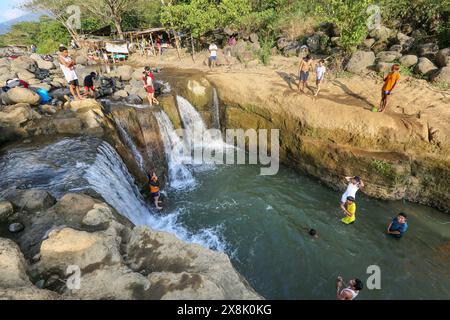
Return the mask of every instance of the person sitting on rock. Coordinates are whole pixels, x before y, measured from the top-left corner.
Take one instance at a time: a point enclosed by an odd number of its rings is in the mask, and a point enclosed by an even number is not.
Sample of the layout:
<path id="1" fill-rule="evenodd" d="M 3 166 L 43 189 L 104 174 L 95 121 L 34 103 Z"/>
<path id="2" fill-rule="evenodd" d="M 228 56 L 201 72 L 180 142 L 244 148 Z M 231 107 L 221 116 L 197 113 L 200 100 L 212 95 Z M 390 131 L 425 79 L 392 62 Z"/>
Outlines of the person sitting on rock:
<path id="1" fill-rule="evenodd" d="M 96 74 L 95 72 L 91 72 L 91 73 L 87 75 L 84 79 L 84 83 L 85 93 L 86 96 L 92 96 L 95 100 L 95 93 L 94 80 L 95 80 L 97 75 Z"/>
<path id="2" fill-rule="evenodd" d="M 391 69 L 391 71 L 384 79 L 384 83 L 382 89 L 382 96 L 380 104 L 379 112 L 384 112 L 386 108 L 388 100 L 388 96 L 391 94 L 397 83 L 400 78 L 399 68 L 400 70 L 400 68 L 398 64 L 394 64 Z"/>
<path id="3" fill-rule="evenodd" d="M 70 91 L 74 98 L 78 100 L 82 100 L 83 99 L 80 92 L 79 88 L 78 77 L 75 71 L 75 67 L 76 63 L 73 59 L 69 57 L 68 51 L 66 47 L 59 47 L 60 54 L 58 59 L 61 69 L 62 70 L 66 80 L 69 84 Z"/>
<path id="4" fill-rule="evenodd" d="M 345 217 L 341 219 L 341 222 L 348 225 L 354 223 L 356 219 L 356 205 L 354 197 L 348 195 L 347 200 L 344 204 L 341 204 L 341 208 L 346 216 Z"/>
<path id="5" fill-rule="evenodd" d="M 401 238 L 408 228 L 408 225 L 406 221 L 408 216 L 404 213 L 399 213 L 397 217 L 393 219 L 391 223 L 389 225 L 387 231 L 388 234 L 396 238 Z"/>
<path id="6" fill-rule="evenodd" d="M 159 202 L 160 192 L 160 184 L 155 172 L 153 172 L 151 177 L 149 177 L 149 181 L 151 196 L 153 197 L 155 206 L 158 210 L 163 209 L 160 205 L 159 207 L 160 200 Z"/>

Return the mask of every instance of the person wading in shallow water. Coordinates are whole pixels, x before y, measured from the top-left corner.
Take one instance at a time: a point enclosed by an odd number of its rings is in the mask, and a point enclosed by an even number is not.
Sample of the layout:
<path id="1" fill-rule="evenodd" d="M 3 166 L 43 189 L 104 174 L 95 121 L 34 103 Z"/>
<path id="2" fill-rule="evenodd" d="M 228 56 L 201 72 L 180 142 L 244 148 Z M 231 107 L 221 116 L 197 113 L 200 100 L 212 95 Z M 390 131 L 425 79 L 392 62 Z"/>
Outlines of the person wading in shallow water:
<path id="1" fill-rule="evenodd" d="M 336 288 L 337 286 L 337 299 L 340 300 L 354 300 L 362 289 L 363 289 L 363 285 L 362 281 L 356 278 L 349 281 L 348 287 L 347 284 L 346 286 L 343 279 L 340 275 L 337 279 Z"/>
<path id="2" fill-rule="evenodd" d="M 350 177 L 348 176 L 344 178 L 348 184 L 345 192 L 341 197 L 340 203 L 343 204 L 346 202 L 348 196 L 355 198 L 358 190 L 364 187 L 364 184 L 362 180 L 358 176 Z"/>
<path id="3" fill-rule="evenodd" d="M 160 184 L 155 172 L 153 172 L 151 178 L 149 175 L 149 183 L 151 195 L 153 197 L 155 206 L 158 209 L 163 209 L 160 205 L 159 207 L 160 200 L 159 202 L 160 192 Z"/>
<path id="4" fill-rule="evenodd" d="M 356 206 L 355 199 L 351 196 L 347 196 L 347 201 L 343 204 L 341 204 L 341 208 L 344 212 L 346 216 L 347 217 L 342 218 L 341 221 L 342 222 L 348 225 L 348 224 L 352 224 L 355 222 L 356 218 Z"/>
<path id="5" fill-rule="evenodd" d="M 387 231 L 388 234 L 396 238 L 401 238 L 403 234 L 407 231 L 408 227 L 408 225 L 406 221 L 408 216 L 404 213 L 399 213 L 397 217 L 393 219 L 391 223 L 389 225 Z"/>

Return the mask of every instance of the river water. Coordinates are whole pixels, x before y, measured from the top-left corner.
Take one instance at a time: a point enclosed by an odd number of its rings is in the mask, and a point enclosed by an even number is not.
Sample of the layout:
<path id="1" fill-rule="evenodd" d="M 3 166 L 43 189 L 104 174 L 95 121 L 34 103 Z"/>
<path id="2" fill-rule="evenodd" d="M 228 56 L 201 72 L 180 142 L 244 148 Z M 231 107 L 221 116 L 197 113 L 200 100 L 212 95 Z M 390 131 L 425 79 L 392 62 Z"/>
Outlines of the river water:
<path id="1" fill-rule="evenodd" d="M 0 194 L 12 188 L 41 188 L 49 190 L 57 198 L 68 192 L 90 191 L 100 195 L 120 213 L 137 225 L 147 225 L 155 229 L 173 233 L 183 240 L 227 253 L 237 269 L 261 295 L 269 299 L 335 299 L 335 278 L 341 274 L 346 280 L 356 276 L 365 282 L 369 276 L 366 269 L 374 264 L 381 269 L 381 290 L 363 290 L 357 299 L 450 299 L 450 217 L 434 209 L 402 201 L 380 201 L 357 194 L 357 222 L 352 225 L 344 225 L 339 221 L 343 216 L 338 206 L 341 193 L 330 190 L 315 180 L 282 166 L 275 176 L 260 176 L 260 167 L 253 165 L 199 165 L 182 163 L 186 155 L 181 153 L 181 141 L 176 135 L 168 117 L 162 110 L 156 114 L 166 151 L 169 173 L 164 210 L 157 213 L 146 204 L 127 168 L 115 150 L 107 143 L 97 138 L 87 137 L 60 137 L 35 139 L 27 144 L 12 144 L 0 150 Z M 194 126 L 206 129 L 202 119 L 186 99 L 178 97 L 177 101 L 183 115 L 182 119 L 188 134 L 187 141 L 193 143 Z M 409 229 L 402 239 L 392 239 L 384 233 L 388 223 L 400 210 L 408 214 Z M 203 135 L 208 147 L 224 143 L 218 137 Z M 125 135 L 123 129 L 122 136 L 133 154 L 132 138 Z M 307 234 L 310 228 L 317 229 L 319 237 L 313 239 Z"/>

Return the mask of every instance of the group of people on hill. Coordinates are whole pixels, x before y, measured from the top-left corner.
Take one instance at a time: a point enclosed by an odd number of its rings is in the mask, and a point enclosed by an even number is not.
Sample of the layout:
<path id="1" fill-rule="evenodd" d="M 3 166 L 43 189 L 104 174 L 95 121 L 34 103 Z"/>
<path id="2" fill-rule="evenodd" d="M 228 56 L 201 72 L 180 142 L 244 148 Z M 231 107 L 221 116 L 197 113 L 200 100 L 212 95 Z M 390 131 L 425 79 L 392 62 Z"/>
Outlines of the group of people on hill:
<path id="1" fill-rule="evenodd" d="M 399 74 L 400 67 L 397 63 L 391 66 L 391 70 L 388 75 L 384 77 L 379 108 L 374 108 L 374 111 L 383 112 L 385 111 L 388 101 L 389 97 L 396 86 L 400 78 L 400 72 Z M 311 69 L 313 66 L 313 61 L 310 55 L 307 55 L 301 59 L 299 65 L 299 74 L 298 91 L 304 93 L 305 84 L 307 87 L 307 83 Z M 325 63 L 324 59 L 320 59 L 315 67 L 316 81 L 316 89 L 313 96 L 317 96 L 319 92 L 325 76 L 326 70 Z"/>

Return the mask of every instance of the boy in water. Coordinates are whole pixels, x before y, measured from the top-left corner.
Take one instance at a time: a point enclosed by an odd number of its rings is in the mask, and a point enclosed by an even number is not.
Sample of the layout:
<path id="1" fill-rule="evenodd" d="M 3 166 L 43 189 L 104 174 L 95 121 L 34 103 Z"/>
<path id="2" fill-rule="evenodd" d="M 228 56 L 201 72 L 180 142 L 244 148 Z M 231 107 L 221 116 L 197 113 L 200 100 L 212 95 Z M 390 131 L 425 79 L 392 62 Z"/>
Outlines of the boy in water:
<path id="1" fill-rule="evenodd" d="M 382 88 L 382 96 L 380 104 L 379 112 L 384 112 L 385 109 L 387 105 L 388 100 L 388 96 L 391 94 L 397 83 L 400 78 L 399 68 L 400 70 L 400 68 L 398 64 L 394 64 L 391 69 L 391 71 L 384 79 L 384 84 Z"/>
<path id="2" fill-rule="evenodd" d="M 356 219 L 355 212 L 356 214 L 356 205 L 354 197 L 348 195 L 347 200 L 344 204 L 341 204 L 341 208 L 346 216 L 340 220 L 342 222 L 348 225 L 354 223 Z"/>
<path id="3" fill-rule="evenodd" d="M 397 217 L 393 219 L 391 223 L 389 225 L 387 231 L 388 234 L 396 238 L 401 238 L 403 234 L 407 231 L 408 227 L 408 225 L 406 221 L 408 216 L 404 213 L 399 213 Z"/>

